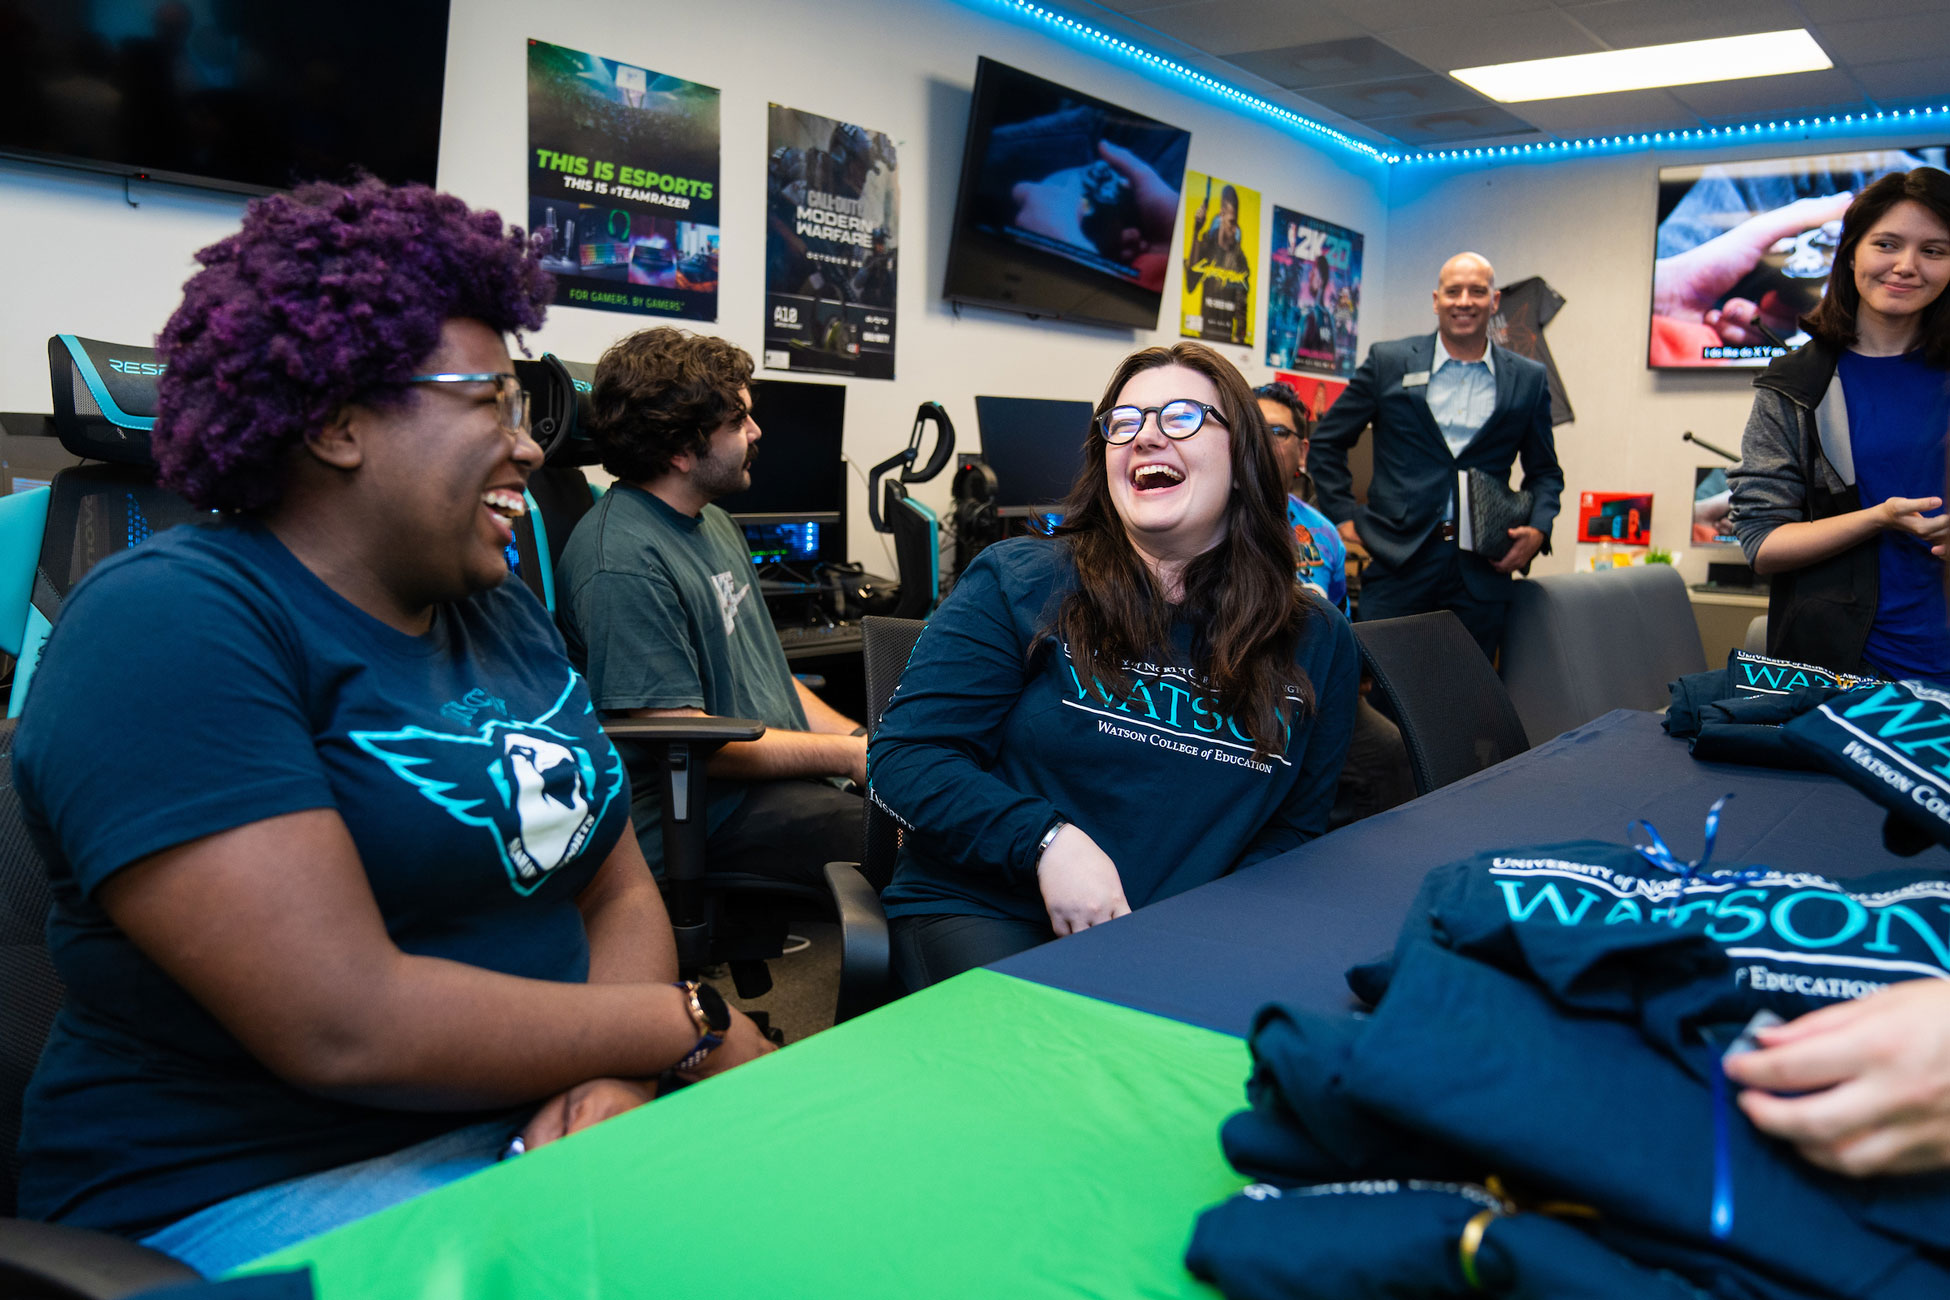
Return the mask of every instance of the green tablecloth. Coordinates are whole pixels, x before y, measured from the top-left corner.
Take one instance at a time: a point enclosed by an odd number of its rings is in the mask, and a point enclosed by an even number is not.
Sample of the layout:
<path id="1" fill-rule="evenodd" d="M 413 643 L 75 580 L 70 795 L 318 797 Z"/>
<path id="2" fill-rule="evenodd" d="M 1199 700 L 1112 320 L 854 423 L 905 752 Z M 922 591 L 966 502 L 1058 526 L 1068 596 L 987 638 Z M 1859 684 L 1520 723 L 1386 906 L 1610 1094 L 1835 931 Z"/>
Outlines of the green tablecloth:
<path id="1" fill-rule="evenodd" d="M 1216 1295 L 1185 1273 L 1180 1260 L 1197 1212 L 1243 1185 L 1219 1151 L 1218 1124 L 1241 1105 L 1249 1058 L 1242 1040 L 986 971 L 975 971 L 591 1130 L 261 1261 L 248 1271 L 310 1264 L 321 1300 L 517 1300 L 605 1296 L 956 1297 Z"/>

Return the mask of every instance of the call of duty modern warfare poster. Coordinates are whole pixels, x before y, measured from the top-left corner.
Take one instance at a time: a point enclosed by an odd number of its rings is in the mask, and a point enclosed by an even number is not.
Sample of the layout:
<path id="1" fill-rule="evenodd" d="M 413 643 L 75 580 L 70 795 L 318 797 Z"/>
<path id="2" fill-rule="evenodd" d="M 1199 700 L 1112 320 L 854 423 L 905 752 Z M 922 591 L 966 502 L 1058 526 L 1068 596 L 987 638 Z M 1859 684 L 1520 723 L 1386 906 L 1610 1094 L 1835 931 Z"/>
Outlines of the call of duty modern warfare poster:
<path id="1" fill-rule="evenodd" d="M 891 380 L 894 376 L 896 278 L 899 238 L 898 170 L 895 146 L 883 133 L 772 103 L 769 108 L 767 199 L 765 366 L 771 369 L 810 371 Z"/>
<path id="2" fill-rule="evenodd" d="M 1273 208 L 1271 265 L 1269 290 L 1267 364 L 1277 369 L 1294 369 L 1347 377 L 1355 372 L 1364 241 L 1361 233 L 1277 206 Z"/>
<path id="3" fill-rule="evenodd" d="M 543 265 L 556 276 L 555 304 L 715 321 L 718 314 L 720 94 L 717 89 L 555 45 L 529 40 L 529 225 L 545 237 Z"/>

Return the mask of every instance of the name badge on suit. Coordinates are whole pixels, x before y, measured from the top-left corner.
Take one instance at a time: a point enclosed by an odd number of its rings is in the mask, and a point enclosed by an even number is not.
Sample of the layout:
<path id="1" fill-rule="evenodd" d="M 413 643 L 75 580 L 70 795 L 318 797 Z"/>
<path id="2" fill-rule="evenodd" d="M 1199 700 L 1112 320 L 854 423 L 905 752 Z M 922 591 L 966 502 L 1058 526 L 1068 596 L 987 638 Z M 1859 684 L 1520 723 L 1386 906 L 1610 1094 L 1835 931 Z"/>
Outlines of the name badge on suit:
<path id="1" fill-rule="evenodd" d="M 1431 372 L 1427 370 L 1422 370 L 1405 373 L 1401 382 L 1403 388 L 1425 387 L 1430 383 Z"/>

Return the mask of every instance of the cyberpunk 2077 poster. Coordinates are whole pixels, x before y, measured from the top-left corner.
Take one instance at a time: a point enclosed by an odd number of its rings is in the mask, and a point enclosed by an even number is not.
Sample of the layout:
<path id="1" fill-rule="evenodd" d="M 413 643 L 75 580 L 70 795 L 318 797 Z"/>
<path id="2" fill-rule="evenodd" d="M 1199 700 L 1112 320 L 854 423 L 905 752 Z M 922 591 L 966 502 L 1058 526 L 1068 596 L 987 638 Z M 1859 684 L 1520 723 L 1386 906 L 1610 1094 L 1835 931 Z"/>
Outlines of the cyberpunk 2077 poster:
<path id="1" fill-rule="evenodd" d="M 717 319 L 719 236 L 719 90 L 541 41 L 529 40 L 529 224 L 545 241 L 543 265 L 557 277 L 556 304 L 706 320 Z"/>
<path id="2" fill-rule="evenodd" d="M 1253 344 L 1254 284 L 1250 259 L 1256 254 L 1260 207 L 1259 193 L 1210 176 L 1187 171 L 1183 191 L 1188 200 L 1197 195 L 1196 206 L 1190 208 L 1185 233 L 1180 336 L 1248 346 Z"/>
<path id="3" fill-rule="evenodd" d="M 895 301 L 898 247 L 898 176 L 895 146 L 883 133 L 772 103 L 769 107 L 767 205 L 765 367 L 891 380 L 894 376 Z"/>
<path id="4" fill-rule="evenodd" d="M 1267 362 L 1268 366 L 1350 377 L 1355 370 L 1362 271 L 1363 237 L 1360 233 L 1275 206 L 1273 212 Z"/>

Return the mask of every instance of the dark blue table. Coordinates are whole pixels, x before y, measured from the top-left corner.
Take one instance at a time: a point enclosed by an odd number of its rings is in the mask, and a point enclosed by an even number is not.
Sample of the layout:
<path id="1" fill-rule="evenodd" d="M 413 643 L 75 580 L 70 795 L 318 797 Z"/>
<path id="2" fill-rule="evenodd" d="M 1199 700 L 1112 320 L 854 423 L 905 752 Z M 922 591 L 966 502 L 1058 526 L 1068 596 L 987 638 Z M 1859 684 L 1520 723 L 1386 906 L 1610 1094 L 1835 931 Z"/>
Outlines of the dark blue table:
<path id="1" fill-rule="evenodd" d="M 1272 998 L 1328 1010 L 1351 1005 L 1343 971 L 1390 949 L 1419 884 L 1430 869 L 1478 852 L 1586 839 L 1626 842 L 1632 821 L 1647 818 L 1681 859 L 1699 855 L 1705 814 L 1714 800 L 1731 792 L 1715 851 L 1714 864 L 1747 863 L 1849 876 L 1947 858 L 1940 847 L 1917 859 L 1896 858 L 1882 847 L 1882 808 L 1831 776 L 1696 762 L 1650 713 L 1615 711 L 1484 772 L 1321 838 L 1276 859 L 1102 926 L 1010 958 L 995 967 L 1005 973 L 1227 1033 L 1245 1035 L 1255 1009 Z"/>

